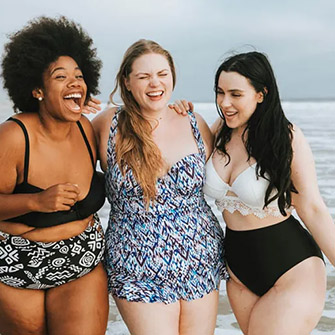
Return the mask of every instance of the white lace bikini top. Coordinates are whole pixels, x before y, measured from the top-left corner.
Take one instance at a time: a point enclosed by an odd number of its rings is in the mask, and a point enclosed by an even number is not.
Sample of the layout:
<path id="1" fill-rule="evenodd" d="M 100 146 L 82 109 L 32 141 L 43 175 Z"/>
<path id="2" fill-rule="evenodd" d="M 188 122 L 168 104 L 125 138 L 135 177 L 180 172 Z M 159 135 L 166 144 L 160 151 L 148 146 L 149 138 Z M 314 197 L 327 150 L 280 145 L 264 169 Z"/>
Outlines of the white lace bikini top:
<path id="1" fill-rule="evenodd" d="M 265 193 L 269 183 L 265 178 L 257 177 L 255 167 L 256 169 L 256 163 L 250 166 L 236 177 L 231 186 L 221 179 L 214 167 L 211 156 L 206 165 L 206 181 L 204 187 L 204 193 L 209 196 L 215 199 L 218 210 L 222 211 L 226 210 L 232 213 L 236 211 L 240 212 L 244 216 L 252 214 L 260 218 L 263 218 L 270 215 L 275 216 L 280 216 L 281 214 L 278 207 L 277 199 L 273 201 L 263 209 Z M 229 191 L 235 195 L 226 195 Z M 287 211 L 290 212 L 291 208 Z"/>

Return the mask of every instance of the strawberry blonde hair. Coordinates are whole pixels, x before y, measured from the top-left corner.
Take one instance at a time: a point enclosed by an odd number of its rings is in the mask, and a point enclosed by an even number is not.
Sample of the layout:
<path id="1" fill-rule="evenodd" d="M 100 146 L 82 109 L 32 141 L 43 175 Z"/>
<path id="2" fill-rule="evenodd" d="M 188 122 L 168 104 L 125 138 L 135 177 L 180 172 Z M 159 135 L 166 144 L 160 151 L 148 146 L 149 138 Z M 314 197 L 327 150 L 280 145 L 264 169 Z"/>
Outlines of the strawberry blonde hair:
<path id="1" fill-rule="evenodd" d="M 120 68 L 116 77 L 116 84 L 110 96 L 110 100 L 115 104 L 113 101 L 114 94 L 119 90 L 124 105 L 122 111 L 119 115 L 118 130 L 119 136 L 116 145 L 116 152 L 117 162 L 124 176 L 127 166 L 131 168 L 136 179 L 143 191 L 144 200 L 148 208 L 150 202 L 156 197 L 156 182 L 163 166 L 163 160 L 159 149 L 153 140 L 152 135 L 153 128 L 149 121 L 143 117 L 139 105 L 131 93 L 127 88 L 125 83 L 132 71 L 132 66 L 135 60 L 143 55 L 153 53 L 163 55 L 168 61 L 172 75 L 174 89 L 176 79 L 175 66 L 172 58 L 169 52 L 161 47 L 158 43 L 150 40 L 141 39 L 130 46 L 125 53 Z"/>

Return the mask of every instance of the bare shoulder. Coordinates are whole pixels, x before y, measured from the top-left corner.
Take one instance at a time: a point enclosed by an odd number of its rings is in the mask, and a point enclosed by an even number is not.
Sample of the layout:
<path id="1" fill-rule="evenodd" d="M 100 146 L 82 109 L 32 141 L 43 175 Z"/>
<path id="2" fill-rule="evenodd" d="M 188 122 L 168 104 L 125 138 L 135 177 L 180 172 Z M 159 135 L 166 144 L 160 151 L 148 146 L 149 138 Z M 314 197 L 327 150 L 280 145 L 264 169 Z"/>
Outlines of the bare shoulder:
<path id="1" fill-rule="evenodd" d="M 12 191 L 17 179 L 17 171 L 23 168 L 23 163 L 25 152 L 25 138 L 24 134 L 22 130 L 18 124 L 12 121 L 7 121 L 0 124 L 0 163 L 0 189 L 1 193 L 9 193 Z"/>
<path id="2" fill-rule="evenodd" d="M 221 129 L 223 125 L 223 121 L 219 116 L 212 125 L 211 127 L 211 131 L 214 136 L 216 136 L 220 129 Z"/>
<path id="3" fill-rule="evenodd" d="M 301 171 L 314 170 L 314 160 L 312 151 L 309 144 L 302 131 L 297 125 L 293 125 L 292 132 L 292 142 L 293 156 L 291 168 L 292 168 L 292 177 L 298 174 L 301 174 Z"/>
<path id="4" fill-rule="evenodd" d="M 1 148 L 4 149 L 9 148 L 7 149 L 12 149 L 20 147 L 25 140 L 24 134 L 21 128 L 16 122 L 10 121 L 6 121 L 0 124 L 0 136 Z"/>
<path id="5" fill-rule="evenodd" d="M 95 130 L 97 130 L 101 131 L 102 129 L 107 127 L 109 129 L 111 121 L 115 114 L 118 108 L 116 107 L 109 107 L 111 108 L 107 108 L 101 112 L 92 120 L 92 124 Z"/>
<path id="6" fill-rule="evenodd" d="M 302 149 L 308 147 L 309 149 L 309 145 L 303 133 L 303 132 L 297 125 L 293 124 L 292 131 L 292 146 L 294 153 L 301 150 Z"/>
<path id="7" fill-rule="evenodd" d="M 194 113 L 195 116 L 198 124 L 199 130 L 203 139 L 205 143 L 207 155 L 208 158 L 213 149 L 213 136 L 210 129 L 208 125 L 201 115 L 197 113 Z"/>
<path id="8" fill-rule="evenodd" d="M 80 119 L 80 122 L 82 126 L 87 137 L 90 141 L 94 148 L 96 145 L 96 141 L 93 127 L 90 121 L 86 116 L 82 115 Z"/>
<path id="9" fill-rule="evenodd" d="M 196 118 L 200 132 L 205 131 L 205 132 L 210 131 L 209 127 L 207 123 L 204 119 L 199 113 L 193 112 Z"/>

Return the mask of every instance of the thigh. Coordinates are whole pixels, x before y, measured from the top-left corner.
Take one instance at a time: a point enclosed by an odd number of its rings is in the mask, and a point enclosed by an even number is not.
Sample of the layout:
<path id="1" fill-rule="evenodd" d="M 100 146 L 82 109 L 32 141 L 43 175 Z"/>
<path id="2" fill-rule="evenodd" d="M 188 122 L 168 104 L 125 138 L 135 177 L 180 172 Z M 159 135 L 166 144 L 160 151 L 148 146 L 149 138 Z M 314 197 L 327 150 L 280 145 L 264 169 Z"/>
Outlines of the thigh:
<path id="1" fill-rule="evenodd" d="M 132 335 L 178 335 L 180 306 L 179 302 L 169 304 L 157 303 L 130 302 L 125 299 L 121 299 L 114 297 L 114 299 L 121 315 L 129 330 Z"/>
<path id="2" fill-rule="evenodd" d="M 215 290 L 201 298 L 190 301 L 186 301 L 182 300 L 180 302 L 181 311 L 180 311 L 179 334 L 182 335 L 213 335 L 216 324 L 217 312 L 218 308 L 219 290 Z"/>
<path id="3" fill-rule="evenodd" d="M 248 335 L 273 335 L 292 334 L 307 335 L 314 329 L 321 316 L 324 305 L 326 286 L 326 275 L 324 263 L 319 257 L 312 257 L 305 260 L 292 268 L 279 278 L 273 287 L 263 296 L 259 300 L 255 305 L 250 316 Z"/>
<path id="4" fill-rule="evenodd" d="M 248 289 L 234 274 L 229 268 L 230 278 L 226 285 L 228 298 L 234 314 L 241 329 L 244 334 L 247 334 L 249 321 L 251 312 L 256 303 L 260 298 L 260 297 L 255 294 Z"/>
<path id="5" fill-rule="evenodd" d="M 42 290 L 23 289 L 11 287 L 0 282 L 0 333 L 4 335 L 17 335 L 21 334 L 30 335 L 46 335 L 45 309 L 45 292 Z"/>
<path id="6" fill-rule="evenodd" d="M 108 315 L 108 304 L 107 279 L 105 271 L 101 263 L 94 270 L 80 278 L 52 289 L 47 292 L 46 299 L 46 310 L 49 335 L 68 334 L 103 335 L 106 331 Z"/>

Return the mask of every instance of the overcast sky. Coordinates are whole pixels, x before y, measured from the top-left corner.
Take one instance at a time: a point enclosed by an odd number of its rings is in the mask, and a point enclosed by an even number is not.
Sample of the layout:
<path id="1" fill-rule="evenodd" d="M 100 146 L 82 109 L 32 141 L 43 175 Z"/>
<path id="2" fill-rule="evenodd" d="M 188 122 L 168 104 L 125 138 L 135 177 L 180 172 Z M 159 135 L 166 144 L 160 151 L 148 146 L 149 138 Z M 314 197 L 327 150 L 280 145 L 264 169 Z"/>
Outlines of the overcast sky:
<path id="1" fill-rule="evenodd" d="M 102 74 L 100 83 L 101 99 L 106 102 L 114 84 L 114 79 L 123 54 L 128 46 L 140 38 L 153 39 L 171 52 L 177 66 L 177 84 L 173 98 L 184 98 L 197 102 L 213 101 L 213 79 L 216 68 L 229 51 L 249 51 L 254 49 L 264 52 L 269 56 L 277 78 L 281 96 L 284 100 L 295 99 L 335 99 L 335 0 L 252 0 L 119 0 L 55 0 L 51 2 L 44 0 L 1 0 L 0 25 L 0 37 L 1 53 L 8 34 L 21 28 L 28 20 L 41 15 L 53 16 L 63 15 L 80 23 L 93 39 L 99 55 L 103 62 Z M 2 101 L 7 94 L 1 89 L 0 97 Z"/>

